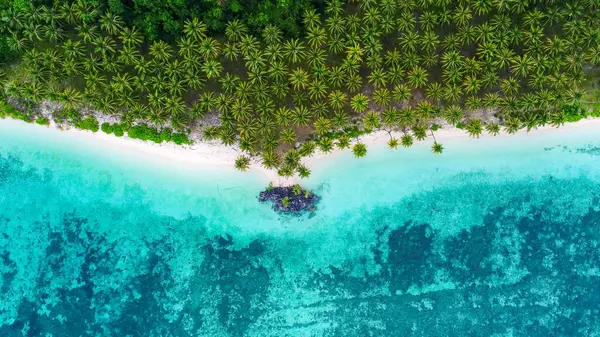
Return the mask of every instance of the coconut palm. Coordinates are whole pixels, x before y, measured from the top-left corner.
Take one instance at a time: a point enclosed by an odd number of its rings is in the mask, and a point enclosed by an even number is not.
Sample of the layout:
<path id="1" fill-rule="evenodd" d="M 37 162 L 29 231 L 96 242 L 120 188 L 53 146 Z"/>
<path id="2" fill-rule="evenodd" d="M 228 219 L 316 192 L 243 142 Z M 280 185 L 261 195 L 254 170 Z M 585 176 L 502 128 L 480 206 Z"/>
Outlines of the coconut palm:
<path id="1" fill-rule="evenodd" d="M 400 144 L 404 147 L 407 148 L 412 146 L 414 142 L 413 143 L 413 138 L 411 135 L 407 134 L 406 134 L 402 136 L 400 140 Z"/>
<path id="2" fill-rule="evenodd" d="M 392 93 L 395 100 L 399 102 L 405 102 L 411 99 L 412 97 L 412 93 L 410 88 L 403 84 L 399 84 L 394 87 L 393 93 Z"/>
<path id="3" fill-rule="evenodd" d="M 100 19 L 100 28 L 107 33 L 112 35 L 116 35 L 120 33 L 124 26 L 124 23 L 121 17 L 117 15 L 110 12 L 106 12 Z"/>
<path id="4" fill-rule="evenodd" d="M 352 98 L 350 104 L 351 108 L 357 113 L 360 114 L 364 112 L 368 109 L 369 103 L 369 98 L 365 95 L 361 93 L 359 93 Z"/>
<path id="5" fill-rule="evenodd" d="M 292 118 L 293 123 L 297 126 L 304 126 L 308 125 L 311 119 L 311 113 L 309 109 L 304 106 L 299 106 L 295 108 L 293 113 Z"/>
<path id="6" fill-rule="evenodd" d="M 488 133 L 493 136 L 497 136 L 500 132 L 500 125 L 497 123 L 492 122 L 485 125 L 485 128 Z"/>
<path id="7" fill-rule="evenodd" d="M 295 90 L 299 90 L 307 88 L 310 82 L 310 78 L 308 73 L 303 69 L 301 68 L 297 68 L 290 73 L 289 77 L 289 81 L 292 86 Z"/>
<path id="8" fill-rule="evenodd" d="M 215 39 L 208 37 L 207 38 L 201 39 L 198 46 L 197 51 L 200 55 L 206 59 L 215 59 L 220 55 L 221 49 L 219 42 Z"/>
<path id="9" fill-rule="evenodd" d="M 432 144 L 431 150 L 434 155 L 438 155 L 443 153 L 443 148 L 442 144 L 441 144 L 436 141 L 434 141 L 433 146 Z"/>
<path id="10" fill-rule="evenodd" d="M 427 71 L 423 68 L 417 66 L 408 72 L 407 76 L 407 80 L 408 84 L 414 88 L 421 88 L 426 86 L 427 85 L 428 77 Z"/>
<path id="11" fill-rule="evenodd" d="M 425 125 L 421 124 L 417 124 L 412 127 L 412 130 L 415 138 L 420 141 L 424 140 L 427 136 L 427 132 L 428 128 Z"/>
<path id="12" fill-rule="evenodd" d="M 379 114 L 375 111 L 369 111 L 368 113 L 364 115 L 363 120 L 363 124 L 365 128 L 370 129 L 379 129 L 381 126 L 380 118 Z"/>
<path id="13" fill-rule="evenodd" d="M 304 59 L 305 53 L 305 48 L 302 42 L 298 39 L 289 39 L 284 45 L 283 50 L 283 54 L 289 61 L 293 63 L 297 63 Z"/>
<path id="14" fill-rule="evenodd" d="M 483 124 L 481 120 L 479 119 L 471 119 L 464 127 L 470 137 L 475 138 L 479 138 L 483 131 Z"/>
<path id="15" fill-rule="evenodd" d="M 358 143 L 354 145 L 352 149 L 353 154 L 358 158 L 361 158 L 366 156 L 367 154 L 367 149 L 366 145 L 361 143 Z"/>
<path id="16" fill-rule="evenodd" d="M 190 20 L 186 20 L 184 23 L 184 27 L 183 31 L 185 36 L 196 41 L 199 41 L 206 38 L 207 27 L 206 24 L 196 17 L 195 17 Z M 229 30 L 229 24 L 227 28 Z"/>
<path id="17" fill-rule="evenodd" d="M 373 99 L 376 104 L 381 107 L 389 105 L 391 102 L 391 95 L 390 91 L 386 88 L 382 87 L 377 89 L 373 92 Z"/>
<path id="18" fill-rule="evenodd" d="M 241 155 L 242 156 L 238 156 L 235 161 L 235 168 L 240 171 L 247 171 L 250 165 L 250 160 L 248 157 Z"/>
<path id="19" fill-rule="evenodd" d="M 340 110 L 343 108 L 347 101 L 347 97 L 346 94 L 338 90 L 333 90 L 329 95 L 328 100 L 330 105 L 333 109 Z"/>
<path id="20" fill-rule="evenodd" d="M 223 68 L 220 62 L 216 60 L 209 60 L 205 61 L 201 68 L 204 73 L 206 76 L 206 78 L 211 79 L 219 77 L 221 72 Z"/>

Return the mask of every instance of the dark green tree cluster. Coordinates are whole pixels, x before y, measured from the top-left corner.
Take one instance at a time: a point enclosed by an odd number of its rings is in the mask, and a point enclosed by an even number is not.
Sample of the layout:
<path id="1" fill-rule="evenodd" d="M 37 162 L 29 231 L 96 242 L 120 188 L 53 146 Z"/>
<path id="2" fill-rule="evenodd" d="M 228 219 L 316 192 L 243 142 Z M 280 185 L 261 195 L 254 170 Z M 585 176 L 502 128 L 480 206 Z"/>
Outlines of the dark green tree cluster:
<path id="1" fill-rule="evenodd" d="M 3 18 L 9 27 L 12 49 L 23 53 L 21 66 L 4 85 L 6 94 L 37 102 L 43 99 L 58 100 L 68 109 L 88 105 L 107 114 L 119 114 L 124 125 L 143 128 L 146 124 L 169 127 L 182 131 L 202 123 L 207 114 L 218 114 L 218 125 L 204 125 L 204 136 L 228 145 L 237 144 L 249 156 L 259 155 L 265 167 L 278 168 L 280 174 L 306 176 L 311 172 L 299 162 L 318 148 L 326 152 L 336 147 L 347 148 L 362 130 L 400 131 L 400 139 L 390 138 L 390 148 L 406 147 L 433 134 L 433 126 L 441 120 L 453 125 L 459 124 L 474 138 L 486 131 L 498 135 L 502 125 L 475 118 L 482 109 L 492 111 L 506 130 L 512 133 L 522 128 L 530 129 L 546 123 L 559 126 L 568 120 L 565 105 L 580 106 L 585 95 L 586 69 L 600 66 L 600 3 L 596 0 L 386 0 L 326 0 L 322 14 L 313 9 L 304 10 L 301 20 L 305 31 L 300 37 L 287 37 L 282 27 L 270 23 L 257 33 L 246 22 L 236 19 L 227 20 L 223 36 L 211 35 L 208 24 L 200 16 L 184 20 L 180 35 L 172 42 L 161 40 L 148 41 L 143 31 L 117 12 L 85 2 L 55 2 L 54 6 L 32 6 Z M 352 148 L 358 158 L 367 154 L 366 146 L 358 141 Z M 241 170 L 247 168 L 249 161 L 243 155 L 236 164 Z M 432 152 L 441 153 L 444 147 L 435 140 Z"/>

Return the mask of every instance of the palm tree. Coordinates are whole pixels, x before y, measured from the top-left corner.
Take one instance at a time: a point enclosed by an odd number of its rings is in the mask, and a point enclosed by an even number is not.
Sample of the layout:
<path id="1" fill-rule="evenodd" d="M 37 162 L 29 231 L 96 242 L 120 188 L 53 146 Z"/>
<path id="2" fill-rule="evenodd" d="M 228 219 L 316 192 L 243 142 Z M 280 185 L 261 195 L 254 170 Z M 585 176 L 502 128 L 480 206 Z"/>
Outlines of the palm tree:
<path id="1" fill-rule="evenodd" d="M 493 122 L 485 125 L 486 130 L 489 134 L 493 136 L 497 136 L 500 132 L 500 125 L 497 123 L 493 123 Z"/>
<path id="2" fill-rule="evenodd" d="M 564 110 L 563 109 L 559 109 L 551 114 L 549 119 L 552 126 L 557 128 L 561 126 L 563 126 L 566 121 L 566 114 Z"/>
<path id="3" fill-rule="evenodd" d="M 308 44 L 314 49 L 319 48 L 325 44 L 327 40 L 327 34 L 324 28 L 320 27 L 313 27 L 308 29 L 307 40 Z"/>
<path id="4" fill-rule="evenodd" d="M 221 72 L 223 68 L 220 62 L 216 60 L 207 60 L 201 67 L 206 76 L 206 78 L 210 79 L 219 77 Z"/>
<path id="5" fill-rule="evenodd" d="M 333 150 L 334 146 L 334 142 L 332 138 L 327 136 L 321 136 L 317 141 L 317 145 L 322 152 L 327 153 L 331 152 Z"/>
<path id="6" fill-rule="evenodd" d="M 152 57 L 160 63 L 166 62 L 170 60 L 172 56 L 172 50 L 171 46 L 162 40 L 154 41 L 150 47 L 149 52 Z"/>
<path id="7" fill-rule="evenodd" d="M 365 157 L 367 153 L 367 149 L 366 145 L 361 143 L 358 143 L 354 145 L 352 150 L 354 155 L 358 158 L 360 158 Z"/>
<path id="8" fill-rule="evenodd" d="M 527 54 L 520 56 L 515 56 L 512 60 L 511 72 L 517 76 L 522 77 L 527 77 L 527 76 L 535 65 L 535 61 Z"/>
<path id="9" fill-rule="evenodd" d="M 369 104 L 369 100 L 367 96 L 361 93 L 359 93 L 352 98 L 350 104 L 351 108 L 357 113 L 360 114 L 364 112 L 368 109 Z"/>
<path id="10" fill-rule="evenodd" d="M 408 82 L 408 84 L 412 86 L 414 88 L 421 88 L 427 85 L 428 77 L 427 71 L 423 68 L 417 66 L 410 71 L 407 76 Z"/>
<path id="11" fill-rule="evenodd" d="M 100 26 L 103 30 L 109 34 L 113 35 L 117 35 L 123 29 L 124 23 L 121 17 L 110 12 L 106 12 L 100 19 Z"/>
<path id="12" fill-rule="evenodd" d="M 349 119 L 347 114 L 345 112 L 341 111 L 336 111 L 332 119 L 332 123 L 333 127 L 339 130 L 339 129 L 343 129 L 347 127 L 349 123 Z"/>
<path id="13" fill-rule="evenodd" d="M 409 101 L 412 97 L 411 89 L 405 85 L 403 84 L 399 84 L 394 87 L 393 94 L 394 99 L 399 102 L 404 102 Z"/>
<path id="14" fill-rule="evenodd" d="M 258 41 L 254 36 L 250 35 L 243 35 L 240 40 L 239 45 L 240 52 L 245 56 L 249 55 L 252 52 L 256 51 L 259 47 L 259 45 L 260 45 Z"/>
<path id="15" fill-rule="evenodd" d="M 80 105 L 82 101 L 82 96 L 80 92 L 72 88 L 65 88 L 60 94 L 59 98 L 60 100 L 64 105 L 67 109 L 73 109 Z"/>
<path id="16" fill-rule="evenodd" d="M 329 103 L 332 108 L 337 110 L 341 110 L 344 106 L 346 104 L 347 98 L 346 94 L 338 90 L 334 90 L 336 91 L 332 91 L 329 95 Z"/>
<path id="17" fill-rule="evenodd" d="M 298 39 L 289 39 L 284 45 L 283 51 L 283 55 L 288 58 L 291 63 L 297 63 L 304 59 L 305 53 L 305 48 L 302 42 Z"/>
<path id="18" fill-rule="evenodd" d="M 402 146 L 406 148 L 411 147 L 413 144 L 413 138 L 411 135 L 407 134 L 406 134 L 401 137 L 401 141 L 400 141 Z"/>
<path id="19" fill-rule="evenodd" d="M 235 168 L 240 171 L 247 171 L 250 165 L 250 160 L 248 157 L 241 155 L 242 156 L 238 156 L 235 161 Z"/>
<path id="20" fill-rule="evenodd" d="M 268 151 L 263 153 L 262 157 L 262 161 L 263 165 L 267 168 L 274 168 L 278 166 L 280 161 L 279 156 L 275 153 L 272 151 Z"/>
<path id="21" fill-rule="evenodd" d="M 121 49 L 118 57 L 118 61 L 126 65 L 135 65 L 139 63 L 139 62 L 142 58 L 142 56 L 138 49 L 132 47 L 126 46 Z"/>
<path id="22" fill-rule="evenodd" d="M 308 88 L 308 93 L 311 100 L 317 100 L 326 98 L 327 92 L 327 86 L 325 82 L 317 79 L 314 79 L 310 84 Z"/>
<path id="23" fill-rule="evenodd" d="M 223 48 L 223 53 L 228 60 L 237 60 L 238 56 L 238 47 L 235 43 L 227 42 L 225 42 Z"/>
<path id="24" fill-rule="evenodd" d="M 309 85 L 310 81 L 309 75 L 306 71 L 301 68 L 296 68 L 298 69 L 293 70 L 289 77 L 290 84 L 293 86 L 294 90 L 299 90 L 304 89 Z"/>
<path id="25" fill-rule="evenodd" d="M 184 29 L 183 29 L 185 36 L 196 41 L 200 41 L 202 39 L 206 38 L 207 27 L 205 23 L 200 20 L 196 17 L 195 17 L 190 20 L 186 20 L 184 23 Z M 229 24 L 228 27 L 229 30 Z"/>
<path id="26" fill-rule="evenodd" d="M 368 78 L 369 82 L 373 84 L 373 86 L 377 88 L 386 86 L 387 82 L 387 76 L 386 72 L 382 69 L 380 68 L 376 68 L 378 69 L 374 69 L 369 75 Z"/>
<path id="27" fill-rule="evenodd" d="M 212 59 L 216 58 L 220 55 L 221 49 L 219 42 L 213 38 L 207 37 L 199 41 L 199 45 L 197 49 L 198 53 L 206 59 Z"/>
<path id="28" fill-rule="evenodd" d="M 479 119 L 472 119 L 464 126 L 466 130 L 470 137 L 475 138 L 479 138 L 483 131 L 483 124 L 481 120 Z"/>
<path id="29" fill-rule="evenodd" d="M 375 111 L 369 111 L 363 118 L 363 124 L 366 129 L 371 129 L 371 130 L 375 129 L 379 129 L 381 127 L 379 114 Z"/>
<path id="30" fill-rule="evenodd" d="M 292 144 L 294 144 L 296 142 L 297 138 L 296 139 L 296 134 L 293 129 L 289 128 L 285 129 L 280 132 L 280 139 L 281 139 L 283 143 Z M 281 125 L 279 122 L 277 123 Z"/>
<path id="31" fill-rule="evenodd" d="M 434 141 L 433 146 L 432 144 L 431 150 L 434 155 L 438 155 L 443 153 L 443 148 L 442 144 L 441 144 L 436 141 Z"/>
<path id="32" fill-rule="evenodd" d="M 343 136 L 338 137 L 336 144 L 337 147 L 342 150 L 350 147 L 351 142 L 350 137 L 346 134 L 341 135 Z"/>
<path id="33" fill-rule="evenodd" d="M 131 27 L 127 27 L 123 28 L 121 35 L 121 39 L 124 45 L 131 47 L 139 47 L 143 42 L 143 36 L 135 26 Z"/>
<path id="34" fill-rule="evenodd" d="M 421 124 L 417 124 L 412 127 L 412 130 L 415 138 L 420 141 L 424 140 L 427 136 L 427 129 L 428 129 L 425 125 Z"/>
<path id="35" fill-rule="evenodd" d="M 377 89 L 373 92 L 373 99 L 376 104 L 381 107 L 388 106 L 391 102 L 391 95 L 390 91 L 386 88 L 382 87 Z"/>
<path id="36" fill-rule="evenodd" d="M 304 126 L 308 125 L 312 116 L 310 110 L 304 106 L 299 106 L 294 109 L 294 112 L 292 116 L 292 120 L 296 126 Z"/>
<path id="37" fill-rule="evenodd" d="M 328 119 L 324 117 L 320 117 L 315 121 L 314 126 L 316 131 L 319 135 L 323 135 L 329 132 L 332 126 L 331 120 Z"/>

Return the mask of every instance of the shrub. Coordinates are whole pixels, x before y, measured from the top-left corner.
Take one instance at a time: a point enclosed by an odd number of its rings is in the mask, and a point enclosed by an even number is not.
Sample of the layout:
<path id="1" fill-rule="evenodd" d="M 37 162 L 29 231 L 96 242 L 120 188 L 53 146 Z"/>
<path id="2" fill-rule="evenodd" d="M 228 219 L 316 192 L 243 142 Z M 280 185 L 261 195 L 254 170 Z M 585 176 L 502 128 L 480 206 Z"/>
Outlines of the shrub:
<path id="1" fill-rule="evenodd" d="M 111 134 L 113 131 L 112 127 L 108 122 L 104 122 L 103 124 L 102 122 L 101 129 L 102 131 L 107 134 Z"/>
<path id="2" fill-rule="evenodd" d="M 13 106 L 5 101 L 3 97 L 0 100 L 0 117 L 4 118 L 5 117 L 9 117 L 27 122 L 31 122 L 31 118 L 28 115 L 28 114 L 17 109 Z"/>
<path id="3" fill-rule="evenodd" d="M 122 137 L 124 134 L 125 129 L 122 124 L 117 124 L 114 124 L 111 126 L 112 132 L 116 137 Z"/>
<path id="4" fill-rule="evenodd" d="M 36 124 L 42 125 L 46 125 L 47 127 L 50 123 L 49 119 L 45 117 L 39 117 L 35 120 Z"/>
<path id="5" fill-rule="evenodd" d="M 74 124 L 76 128 L 84 130 L 89 130 L 93 132 L 97 132 L 99 129 L 99 123 L 93 116 L 89 116 L 79 121 Z"/>
<path id="6" fill-rule="evenodd" d="M 440 127 L 441 126 L 437 124 L 433 124 L 431 127 L 431 130 L 434 131 L 438 131 Z"/>
<path id="7" fill-rule="evenodd" d="M 188 137 L 187 135 L 180 133 L 173 133 L 171 136 L 171 141 L 179 145 L 186 144 L 191 144 L 192 142 Z"/>

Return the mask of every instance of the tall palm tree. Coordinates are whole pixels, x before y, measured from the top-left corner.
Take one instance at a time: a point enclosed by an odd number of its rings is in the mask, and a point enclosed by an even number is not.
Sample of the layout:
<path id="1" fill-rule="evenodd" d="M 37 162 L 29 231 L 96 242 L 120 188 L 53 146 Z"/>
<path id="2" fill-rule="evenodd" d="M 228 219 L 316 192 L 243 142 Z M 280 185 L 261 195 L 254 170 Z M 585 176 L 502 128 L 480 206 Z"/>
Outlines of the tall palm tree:
<path id="1" fill-rule="evenodd" d="M 100 19 L 100 26 L 102 30 L 109 34 L 114 35 L 118 35 L 124 27 L 124 23 L 121 17 L 115 14 L 110 12 L 106 12 Z"/>
<path id="2" fill-rule="evenodd" d="M 195 17 L 190 20 L 186 20 L 184 23 L 184 29 L 183 29 L 185 36 L 197 42 L 205 38 L 206 38 L 207 28 L 206 24 L 196 17 Z M 229 24 L 228 27 L 229 30 Z"/>
<path id="3" fill-rule="evenodd" d="M 363 113 L 364 112 L 368 109 L 369 104 L 369 100 L 367 96 L 361 93 L 360 93 L 356 95 L 351 99 L 350 105 L 355 112 L 359 114 Z"/>
<path id="4" fill-rule="evenodd" d="M 358 143 L 354 145 L 352 151 L 354 155 L 358 158 L 361 158 L 366 156 L 367 154 L 367 147 L 366 145 L 361 143 Z"/>

